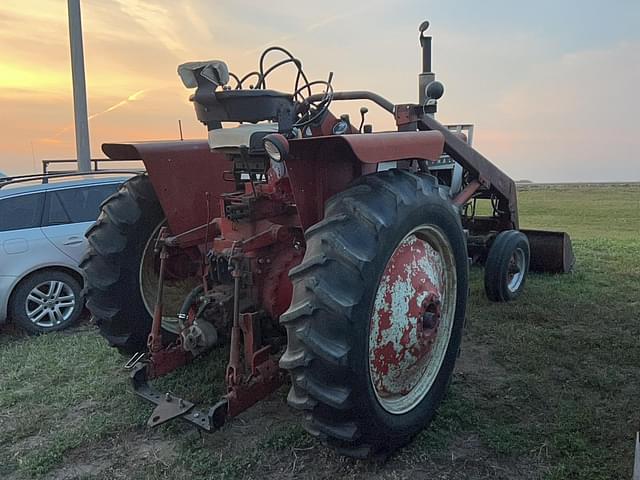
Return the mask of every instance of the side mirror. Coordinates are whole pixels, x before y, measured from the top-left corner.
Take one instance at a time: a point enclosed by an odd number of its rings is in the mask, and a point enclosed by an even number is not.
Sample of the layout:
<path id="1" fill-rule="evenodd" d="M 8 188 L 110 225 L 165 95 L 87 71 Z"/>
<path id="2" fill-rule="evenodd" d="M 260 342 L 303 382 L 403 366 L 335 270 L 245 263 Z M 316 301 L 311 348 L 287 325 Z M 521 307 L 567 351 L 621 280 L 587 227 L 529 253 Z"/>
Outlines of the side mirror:
<path id="1" fill-rule="evenodd" d="M 441 82 L 437 81 L 431 81 L 425 88 L 425 97 L 429 100 L 434 100 L 434 101 L 439 99 L 443 96 L 444 92 L 444 86 Z"/>

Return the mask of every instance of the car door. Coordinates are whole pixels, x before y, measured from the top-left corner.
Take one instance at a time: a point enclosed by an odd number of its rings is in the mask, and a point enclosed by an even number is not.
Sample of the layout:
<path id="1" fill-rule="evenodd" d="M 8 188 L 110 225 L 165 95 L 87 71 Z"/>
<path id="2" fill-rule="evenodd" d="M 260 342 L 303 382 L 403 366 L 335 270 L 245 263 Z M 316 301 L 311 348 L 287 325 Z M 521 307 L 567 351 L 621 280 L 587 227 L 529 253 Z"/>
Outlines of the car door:
<path id="1" fill-rule="evenodd" d="M 70 187 L 49 190 L 47 194 L 43 224 L 42 228 L 45 235 L 57 248 L 76 262 L 80 261 L 86 249 L 86 240 L 84 236 L 85 232 L 95 221 L 99 215 L 100 205 L 106 198 L 117 190 L 119 183 L 102 184 Z"/>
<path id="2" fill-rule="evenodd" d="M 50 248 L 48 241 L 40 229 L 45 195 L 44 191 L 36 193 L 26 193 L 0 199 L 0 276 L 20 277 L 26 272 L 31 270 L 35 261 L 36 263 L 43 252 Z"/>

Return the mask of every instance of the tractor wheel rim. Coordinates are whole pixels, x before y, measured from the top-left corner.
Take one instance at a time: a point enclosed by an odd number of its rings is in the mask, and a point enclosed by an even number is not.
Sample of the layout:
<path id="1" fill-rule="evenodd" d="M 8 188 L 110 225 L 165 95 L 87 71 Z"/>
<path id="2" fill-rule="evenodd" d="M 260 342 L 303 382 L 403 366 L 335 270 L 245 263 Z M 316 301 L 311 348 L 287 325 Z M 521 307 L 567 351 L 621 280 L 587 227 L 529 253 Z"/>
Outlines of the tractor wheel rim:
<path id="1" fill-rule="evenodd" d="M 149 315 L 153 318 L 159 278 L 155 268 L 155 264 L 157 255 L 155 251 L 157 241 L 161 228 L 166 225 L 166 220 L 162 220 L 155 228 L 147 241 L 141 257 L 139 275 L 139 287 L 141 296 L 146 309 Z M 181 331 L 176 317 L 167 316 L 166 305 L 163 313 L 162 328 L 171 333 L 177 334 Z"/>
<path id="2" fill-rule="evenodd" d="M 25 301 L 25 312 L 30 321 L 37 326 L 43 328 L 50 328 L 55 327 L 69 320 L 73 313 L 76 307 L 76 297 L 71 287 L 64 282 L 56 280 L 43 282 L 34 287 L 28 295 Z"/>
<path id="3" fill-rule="evenodd" d="M 507 275 L 508 275 L 508 282 L 507 287 L 510 292 L 516 292 L 521 285 L 525 275 L 526 263 L 524 251 L 520 248 L 517 248 L 512 255 L 509 260 Z"/>
<path id="4" fill-rule="evenodd" d="M 380 280 L 374 300 L 369 332 L 369 370 L 371 382 L 379 404 L 387 411 L 393 414 L 403 414 L 415 408 L 431 390 L 445 358 L 454 323 L 456 300 L 456 272 L 453 251 L 444 233 L 435 225 L 422 225 L 409 232 L 398 245 L 389 259 Z"/>

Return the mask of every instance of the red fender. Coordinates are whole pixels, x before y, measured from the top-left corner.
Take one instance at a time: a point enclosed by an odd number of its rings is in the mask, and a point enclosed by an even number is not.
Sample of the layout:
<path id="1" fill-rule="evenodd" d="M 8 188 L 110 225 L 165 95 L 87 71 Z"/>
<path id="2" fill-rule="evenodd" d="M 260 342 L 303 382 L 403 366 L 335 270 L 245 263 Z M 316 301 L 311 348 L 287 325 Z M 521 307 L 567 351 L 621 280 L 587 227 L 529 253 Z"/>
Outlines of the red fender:
<path id="1" fill-rule="evenodd" d="M 358 134 L 312 137 L 289 140 L 289 154 L 285 161 L 301 224 L 305 230 L 323 218 L 325 202 L 332 196 L 342 191 L 359 176 L 375 172 L 378 163 L 413 159 L 435 161 L 440 158 L 444 147 L 444 137 L 439 131 L 412 131 L 410 132 L 386 132 L 371 134 Z"/>
<path id="2" fill-rule="evenodd" d="M 126 160 L 139 159 L 143 161 L 164 212 L 173 235 L 177 235 L 207 222 L 207 208 L 210 218 L 220 217 L 219 197 L 223 193 L 235 191 L 235 183 L 224 181 L 223 177 L 224 171 L 231 169 L 231 163 L 226 155 L 216 152 L 211 152 L 206 140 L 176 141 L 141 142 L 124 144 L 103 144 L 102 149 L 109 158 L 116 160 Z"/>
<path id="3" fill-rule="evenodd" d="M 443 152 L 444 146 L 444 136 L 438 131 L 408 131 L 406 132 L 384 132 L 372 134 L 337 135 L 305 138 L 290 140 L 290 151 L 293 156 L 306 156 L 310 150 L 324 150 L 328 153 L 338 150 L 349 155 L 354 159 L 363 163 L 374 164 L 385 162 L 412 159 L 435 161 L 439 159 Z"/>

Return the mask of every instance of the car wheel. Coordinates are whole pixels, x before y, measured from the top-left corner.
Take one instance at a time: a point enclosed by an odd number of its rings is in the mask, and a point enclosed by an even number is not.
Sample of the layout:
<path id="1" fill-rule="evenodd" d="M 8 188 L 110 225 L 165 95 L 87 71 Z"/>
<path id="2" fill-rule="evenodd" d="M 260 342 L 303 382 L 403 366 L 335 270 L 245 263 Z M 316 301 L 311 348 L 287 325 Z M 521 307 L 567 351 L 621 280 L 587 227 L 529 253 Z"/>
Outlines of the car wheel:
<path id="1" fill-rule="evenodd" d="M 74 277 L 62 271 L 46 270 L 32 275 L 23 280 L 17 287 L 12 296 L 9 308 L 10 316 L 16 324 L 28 332 L 34 334 L 38 334 L 61 330 L 72 324 L 79 316 L 83 307 L 80 284 Z"/>

